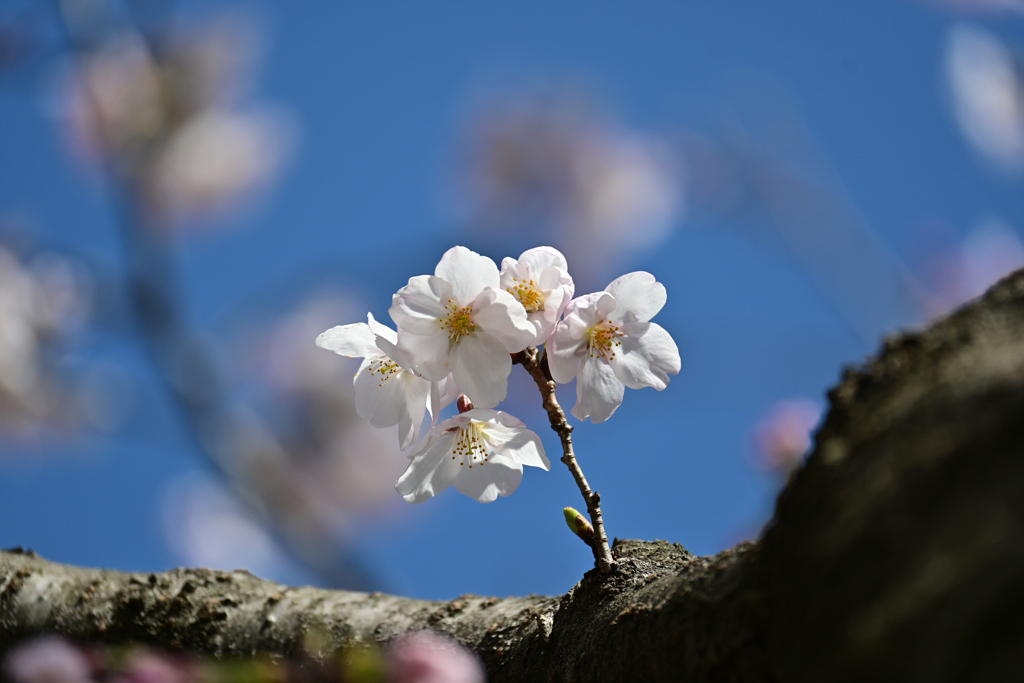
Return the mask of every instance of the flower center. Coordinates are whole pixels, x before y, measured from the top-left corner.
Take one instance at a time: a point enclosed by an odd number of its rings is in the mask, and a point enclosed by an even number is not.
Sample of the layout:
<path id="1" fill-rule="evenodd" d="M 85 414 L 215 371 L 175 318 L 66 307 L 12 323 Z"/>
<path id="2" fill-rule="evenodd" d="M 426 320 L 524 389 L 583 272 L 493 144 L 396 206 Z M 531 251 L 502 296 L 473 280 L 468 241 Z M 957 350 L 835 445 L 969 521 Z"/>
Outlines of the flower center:
<path id="1" fill-rule="evenodd" d="M 524 307 L 528 313 L 538 312 L 544 310 L 544 296 L 532 279 L 526 280 L 521 280 L 517 278 L 513 278 L 513 285 L 505 289 L 516 298 Z"/>
<path id="2" fill-rule="evenodd" d="M 483 431 L 483 423 L 471 422 L 468 427 L 460 428 L 452 452 L 452 459 L 458 459 L 461 467 L 467 465 L 471 470 L 474 465 L 482 465 L 487 462 L 492 453 L 487 447 L 482 435 Z"/>
<path id="3" fill-rule="evenodd" d="M 368 370 L 372 377 L 376 375 L 379 380 L 379 386 L 383 386 L 385 383 L 399 372 L 401 368 L 397 363 L 387 356 L 382 356 L 371 361 Z"/>
<path id="4" fill-rule="evenodd" d="M 455 344 L 459 342 L 460 337 L 470 334 L 476 330 L 476 326 L 472 319 L 472 306 L 459 307 L 457 303 L 452 300 L 448 300 L 447 308 L 449 312 L 445 318 L 439 318 L 438 320 L 447 331 L 451 342 Z"/>
<path id="5" fill-rule="evenodd" d="M 589 348 L 591 357 L 600 356 L 607 362 L 615 357 L 615 347 L 621 347 L 621 342 L 618 338 L 624 336 L 619 327 L 606 320 L 601 320 L 587 331 Z"/>

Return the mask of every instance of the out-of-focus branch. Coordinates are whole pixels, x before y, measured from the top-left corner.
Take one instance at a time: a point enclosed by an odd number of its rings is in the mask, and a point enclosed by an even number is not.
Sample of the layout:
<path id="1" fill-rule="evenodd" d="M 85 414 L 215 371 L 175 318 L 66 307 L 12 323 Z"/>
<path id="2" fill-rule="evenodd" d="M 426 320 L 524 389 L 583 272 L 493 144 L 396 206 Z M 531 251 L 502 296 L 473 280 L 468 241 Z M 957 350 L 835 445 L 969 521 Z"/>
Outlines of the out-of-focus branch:
<path id="1" fill-rule="evenodd" d="M 220 452 L 224 445 L 245 443 L 248 427 L 221 380 L 220 367 L 204 348 L 182 309 L 178 277 L 168 231 L 156 224 L 146 185 L 154 148 L 164 141 L 157 132 L 133 141 L 128 150 L 112 150 L 104 165 L 107 184 L 123 240 L 127 270 L 126 287 L 143 342 L 168 393 L 181 414 L 183 427 L 193 439 L 195 450 L 212 469 L 267 526 L 283 549 L 330 585 L 367 588 L 373 583 L 364 570 L 337 548 L 325 553 L 325 543 L 304 543 L 286 526 L 286 515 L 257 483 L 251 466 L 232 462 Z M 55 1 L 55 10 L 70 48 L 77 58 L 84 60 L 97 36 L 77 36 L 74 22 L 68 20 L 65 5 Z M 85 95 L 95 109 L 100 110 L 98 95 L 85 83 Z M 146 46 L 155 55 L 156 45 Z"/>

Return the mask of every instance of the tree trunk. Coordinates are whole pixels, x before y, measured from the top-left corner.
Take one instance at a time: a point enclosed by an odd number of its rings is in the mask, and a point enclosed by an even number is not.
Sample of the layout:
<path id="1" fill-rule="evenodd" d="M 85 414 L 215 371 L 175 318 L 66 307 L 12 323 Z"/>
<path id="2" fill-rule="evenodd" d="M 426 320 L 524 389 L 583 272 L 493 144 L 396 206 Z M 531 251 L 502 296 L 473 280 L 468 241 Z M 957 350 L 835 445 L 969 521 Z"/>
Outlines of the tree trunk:
<path id="1" fill-rule="evenodd" d="M 495 599 L 468 595 L 445 603 L 369 594 L 284 587 L 243 573 L 180 569 L 158 574 L 135 574 L 61 566 L 20 551 L 0 553 L 0 650 L 32 634 L 53 630 L 79 640 L 118 643 L 137 641 L 228 656 L 296 652 L 312 633 L 325 649 L 356 639 L 379 642 L 412 628 L 431 628 L 450 634 L 482 656 L 492 681 L 642 681 L 1021 681 L 1024 662 L 1024 274 L 1023 270 L 1002 281 L 982 299 L 924 330 L 888 338 L 880 354 L 862 367 L 850 369 L 829 396 L 832 405 L 809 458 L 779 497 L 775 515 L 761 539 L 703 559 L 667 542 L 616 541 L 614 570 L 607 575 L 591 570 L 566 596 Z"/>

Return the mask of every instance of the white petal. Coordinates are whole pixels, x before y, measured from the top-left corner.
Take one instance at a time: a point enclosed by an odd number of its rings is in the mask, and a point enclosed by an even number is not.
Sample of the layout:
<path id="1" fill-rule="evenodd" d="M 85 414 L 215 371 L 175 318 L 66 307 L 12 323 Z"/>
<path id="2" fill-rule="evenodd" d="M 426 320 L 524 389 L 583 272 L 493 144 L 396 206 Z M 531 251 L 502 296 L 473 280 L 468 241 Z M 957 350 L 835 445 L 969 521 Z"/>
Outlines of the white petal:
<path id="1" fill-rule="evenodd" d="M 442 330 L 430 335 L 419 335 L 406 333 L 399 329 L 397 349 L 403 363 L 418 374 L 431 381 L 439 381 L 445 378 L 450 372 L 450 364 L 451 344 L 447 332 Z"/>
<path id="2" fill-rule="evenodd" d="M 664 285 L 656 281 L 652 274 L 642 271 L 636 271 L 619 277 L 606 287 L 605 291 L 611 293 L 615 298 L 617 306 L 612 314 L 614 320 L 626 322 L 647 322 L 662 309 L 667 299 L 667 295 Z"/>
<path id="3" fill-rule="evenodd" d="M 458 476 L 454 483 L 456 490 L 482 503 L 493 502 L 499 496 L 508 496 L 517 489 L 522 479 L 522 466 L 517 463 L 502 460 L 498 458 L 492 458 L 489 463 L 478 464 L 471 468 L 468 464 L 460 467 Z"/>
<path id="4" fill-rule="evenodd" d="M 396 343 L 383 336 L 378 334 L 375 338 L 377 348 L 386 356 L 404 368 L 411 369 L 411 367 L 407 360 L 405 360 L 403 352 L 398 347 Z"/>
<path id="5" fill-rule="evenodd" d="M 585 337 L 574 334 L 571 326 L 567 321 L 563 321 L 556 328 L 546 346 L 549 367 L 552 377 L 556 382 L 564 384 L 575 378 L 588 354 L 588 349 Z"/>
<path id="6" fill-rule="evenodd" d="M 389 401 L 393 402 L 393 387 L 382 385 L 380 374 L 370 372 L 369 368 L 371 359 L 365 359 L 355 375 L 354 386 L 356 412 L 363 419 L 370 420 L 372 425 L 385 402 Z M 377 419 L 374 425 L 381 428 L 393 425 L 397 422 L 397 411 L 394 420 L 388 424 L 380 424 L 381 420 Z"/>
<path id="7" fill-rule="evenodd" d="M 652 386 L 659 391 L 664 389 L 669 382 L 668 374 L 678 374 L 681 364 L 678 348 L 668 332 L 655 323 L 638 323 L 626 323 L 622 327 L 625 336 L 620 339 L 621 345 L 617 349 L 611 364 L 617 378 L 632 390 Z"/>
<path id="8" fill-rule="evenodd" d="M 427 410 L 431 417 L 431 427 L 437 424 L 441 407 L 440 404 L 440 390 L 438 382 L 429 382 L 430 388 L 427 407 Z"/>
<path id="9" fill-rule="evenodd" d="M 452 350 L 451 366 L 453 378 L 459 387 L 478 408 L 493 408 L 505 398 L 507 393 L 507 379 L 511 371 L 511 358 L 504 345 L 492 335 L 478 331 L 461 338 Z"/>
<path id="10" fill-rule="evenodd" d="M 371 425 L 377 428 L 386 428 L 398 424 L 404 403 L 404 397 L 401 391 L 400 384 L 394 376 L 385 381 L 378 375 L 371 375 L 367 372 L 360 377 L 369 377 L 370 386 L 365 390 L 368 392 L 376 390 L 381 397 L 373 414 L 368 418 Z"/>
<path id="11" fill-rule="evenodd" d="M 518 258 L 518 266 L 528 268 L 531 275 L 535 282 L 539 282 L 539 276 L 548 266 L 554 266 L 563 271 L 567 271 L 567 263 L 565 258 L 562 253 L 552 247 L 544 246 L 528 249 Z"/>
<path id="12" fill-rule="evenodd" d="M 527 267 L 518 265 L 517 260 L 510 257 L 505 257 L 502 261 L 501 269 L 499 275 L 500 288 L 505 289 L 514 286 L 514 278 L 522 279 L 524 278 L 528 279 L 529 275 Z"/>
<path id="13" fill-rule="evenodd" d="M 482 292 L 473 302 L 473 322 L 482 330 L 498 339 L 504 346 L 507 353 L 515 353 L 524 349 L 535 338 L 536 330 L 530 322 L 522 304 L 506 291 L 492 288 Z"/>
<path id="14" fill-rule="evenodd" d="M 584 420 L 589 416 L 594 424 L 605 421 L 612 415 L 621 403 L 624 393 L 625 386 L 616 376 L 611 366 L 599 356 L 592 357 L 588 355 L 578 375 L 577 382 L 577 403 L 570 412 L 579 419 Z"/>
<path id="15" fill-rule="evenodd" d="M 575 290 L 574 282 L 567 272 L 559 270 L 552 266 L 541 273 L 540 284 L 541 289 L 549 293 L 545 301 L 545 310 L 553 309 L 556 321 L 562 314 L 566 306 L 572 298 Z"/>
<path id="16" fill-rule="evenodd" d="M 603 320 L 608 320 L 617 306 L 617 301 L 614 296 L 608 292 L 596 292 L 579 297 L 571 302 L 572 310 L 566 309 L 565 320 L 569 322 L 577 334 Z"/>
<path id="17" fill-rule="evenodd" d="M 377 337 L 381 337 L 394 345 L 397 341 L 397 335 L 395 331 L 383 324 L 376 321 L 371 313 L 367 314 L 369 328 Z"/>
<path id="18" fill-rule="evenodd" d="M 492 423 L 483 430 L 483 437 L 495 454 L 503 456 L 511 461 L 524 465 L 536 467 L 549 471 L 550 465 L 539 436 L 530 430 L 522 426 L 510 426 Z"/>
<path id="19" fill-rule="evenodd" d="M 439 409 L 442 409 L 455 401 L 462 392 L 460 390 L 450 373 L 445 379 L 438 382 L 438 387 L 440 391 Z"/>
<path id="20" fill-rule="evenodd" d="M 403 401 L 399 408 L 399 437 L 401 450 L 405 450 L 412 446 L 419 434 L 425 414 L 429 404 L 431 389 L 434 384 L 415 375 L 408 371 L 401 371 L 390 381 L 397 382 L 396 392 Z"/>
<path id="21" fill-rule="evenodd" d="M 448 250 L 442 257 L 435 270 L 435 276 L 442 278 L 451 285 L 455 300 L 462 306 L 469 305 L 487 287 L 499 287 L 500 282 L 498 269 L 493 260 L 461 246 L 457 246 Z"/>
<path id="22" fill-rule="evenodd" d="M 406 286 L 400 289 L 393 297 L 389 313 L 399 329 L 413 334 L 426 335 L 434 333 L 443 328 L 441 321 L 448 315 L 447 302 L 453 298 L 451 285 L 440 278 L 424 275 L 411 278 Z"/>
<path id="23" fill-rule="evenodd" d="M 567 383 L 577 376 L 588 353 L 587 333 L 590 328 L 605 318 L 615 307 L 615 298 L 607 292 L 598 292 L 585 295 L 573 300 L 566 306 L 565 317 L 558 325 L 548 342 L 547 350 L 549 365 L 553 379 L 559 383 Z"/>
<path id="24" fill-rule="evenodd" d="M 489 422 L 496 421 L 499 415 L 507 415 L 506 413 L 488 408 L 478 408 L 476 407 L 459 415 L 459 416 L 467 421 L 466 424 L 474 421 L 479 422 Z M 512 419 L 515 423 L 508 426 L 525 426 L 525 424 L 510 415 L 508 417 Z"/>
<path id="25" fill-rule="evenodd" d="M 445 421 L 432 429 L 430 434 L 410 453 L 411 463 L 395 484 L 395 488 L 408 502 L 416 504 L 421 503 L 450 486 L 459 474 L 460 465 L 452 458 L 452 450 L 458 431 L 448 431 L 444 428 L 450 421 Z"/>
<path id="26" fill-rule="evenodd" d="M 360 357 L 364 358 L 379 355 L 379 351 L 376 346 L 374 334 L 369 326 L 363 322 L 347 325 L 334 327 L 320 334 L 316 339 L 317 346 L 348 357 Z"/>

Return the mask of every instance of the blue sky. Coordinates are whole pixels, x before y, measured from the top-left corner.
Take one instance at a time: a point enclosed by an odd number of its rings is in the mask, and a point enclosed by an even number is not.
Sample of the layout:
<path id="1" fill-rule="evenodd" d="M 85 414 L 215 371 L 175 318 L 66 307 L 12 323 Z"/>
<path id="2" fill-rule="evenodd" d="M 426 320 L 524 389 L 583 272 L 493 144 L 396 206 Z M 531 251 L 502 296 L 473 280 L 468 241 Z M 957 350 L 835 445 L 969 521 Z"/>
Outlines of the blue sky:
<path id="1" fill-rule="evenodd" d="M 463 228 L 453 201 L 452 163 L 468 107 L 482 90 L 506 83 L 570 81 L 586 82 L 627 128 L 667 136 L 709 113 L 722 117 L 744 82 L 767 82 L 788 100 L 831 177 L 821 182 L 846 198 L 890 253 L 905 254 L 922 226 L 940 225 L 962 237 L 980 220 L 994 215 L 1019 232 L 1024 205 L 1019 178 L 992 170 L 965 142 L 952 115 L 942 67 L 950 28 L 962 20 L 980 24 L 1010 43 L 1024 43 L 1024 24 L 1012 17 L 966 17 L 907 0 L 668 2 L 633 4 L 528 1 L 501 3 L 435 2 L 244 4 L 260 19 L 268 39 L 257 90 L 260 98 L 289 108 L 300 131 L 296 150 L 280 182 L 254 207 L 218 230 L 182 242 L 178 250 L 189 317 L 214 334 L 233 311 L 268 297 L 282 300 L 313 272 L 355 288 L 378 319 L 385 319 L 391 294 L 411 276 L 431 272 L 442 252 L 457 241 L 482 251 L 491 244 Z M 845 365 L 865 358 L 883 331 L 916 321 L 883 311 L 877 329 L 860 334 L 788 251 L 754 238 L 744 226 L 696 212 L 682 219 L 659 249 L 625 256 L 618 271 L 647 269 L 668 287 L 668 303 L 657 319 L 679 343 L 684 367 L 665 392 L 628 391 L 623 406 L 606 425 L 579 424 L 574 435 L 587 476 L 602 495 L 610 535 L 675 541 L 705 555 L 755 535 L 768 516 L 778 481 L 750 467 L 750 430 L 773 402 L 798 394 L 821 400 Z M 42 457 L 10 444 L 0 469 L 0 546 L 29 545 L 53 560 L 136 570 L 162 569 L 181 563 L 163 539 L 158 504 L 167 481 L 203 467 L 139 355 L 124 341 L 116 353 L 132 367 L 140 410 L 120 432 L 49 447 Z M 371 524 L 358 534 L 353 552 L 387 590 L 429 599 L 478 594 L 563 593 L 589 568 L 590 554 L 563 526 L 561 507 L 582 505 L 568 473 L 556 462 L 551 473 L 528 471 L 519 492 L 486 506 L 450 491 L 404 514 L 399 525 Z M 0 88 L 0 215 L 28 217 L 35 239 L 118 263 L 121 248 L 103 188 L 71 160 L 41 97 Z M 558 446 L 538 408 L 516 402 L 517 415 L 542 434 L 550 454 Z M 283 569 L 275 579 L 314 580 L 298 569 Z M 886 303 L 864 302 L 865 309 L 885 309 Z M 571 389 L 559 393 L 571 405 Z"/>

